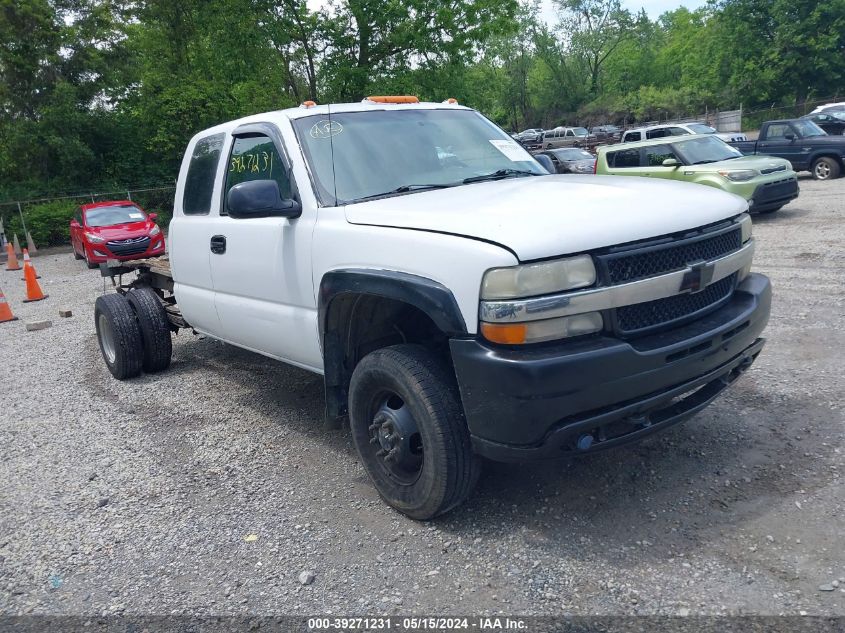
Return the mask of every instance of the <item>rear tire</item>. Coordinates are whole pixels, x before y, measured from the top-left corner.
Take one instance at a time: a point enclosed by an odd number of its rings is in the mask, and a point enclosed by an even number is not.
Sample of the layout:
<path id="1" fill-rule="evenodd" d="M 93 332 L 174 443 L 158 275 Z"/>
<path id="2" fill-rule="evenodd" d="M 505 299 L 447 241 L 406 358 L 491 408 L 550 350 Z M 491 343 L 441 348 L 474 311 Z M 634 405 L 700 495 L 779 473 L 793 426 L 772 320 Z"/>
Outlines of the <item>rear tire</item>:
<path id="1" fill-rule="evenodd" d="M 831 180 L 839 177 L 841 170 L 839 163 L 834 159 L 830 157 L 821 157 L 814 162 L 811 169 L 812 174 L 814 179 L 819 180 Z"/>
<path id="2" fill-rule="evenodd" d="M 165 309 L 154 290 L 148 287 L 139 287 L 131 290 L 126 294 L 126 298 L 136 315 L 140 330 L 143 344 L 143 358 L 142 367 L 145 372 L 152 373 L 164 370 L 170 365 L 172 353 L 172 344 L 171 333 Z"/>
<path id="3" fill-rule="evenodd" d="M 82 260 L 83 258 L 83 256 L 79 254 L 74 245 L 73 249 L 73 253 L 75 260 Z"/>
<path id="4" fill-rule="evenodd" d="M 784 205 L 780 206 L 762 211 L 758 212 L 762 215 L 765 214 L 771 214 L 781 209 Z"/>
<path id="5" fill-rule="evenodd" d="M 139 375 L 142 367 L 143 353 L 141 332 L 135 315 L 128 301 L 122 296 L 116 293 L 99 296 L 95 303 L 95 325 L 99 344 L 105 362 L 111 374 L 118 380 L 124 380 Z"/>
<path id="6" fill-rule="evenodd" d="M 413 519 L 427 520 L 446 512 L 463 502 L 472 491 L 480 473 L 480 460 L 473 452 L 454 379 L 432 353 L 419 345 L 397 345 L 373 351 L 355 367 L 350 384 L 349 408 L 352 438 L 363 464 L 381 497 L 392 507 Z M 396 451 L 392 460 L 387 456 Z"/>

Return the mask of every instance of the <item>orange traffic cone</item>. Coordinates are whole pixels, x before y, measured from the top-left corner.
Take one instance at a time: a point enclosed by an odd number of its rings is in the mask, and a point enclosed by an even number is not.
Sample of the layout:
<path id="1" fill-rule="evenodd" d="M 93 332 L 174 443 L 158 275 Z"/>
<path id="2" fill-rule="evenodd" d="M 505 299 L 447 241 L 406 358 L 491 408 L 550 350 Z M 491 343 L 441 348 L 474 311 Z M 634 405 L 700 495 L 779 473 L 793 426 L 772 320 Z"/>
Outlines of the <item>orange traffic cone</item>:
<path id="1" fill-rule="evenodd" d="M 7 301 L 1 289 L 0 290 L 0 323 L 17 320 L 17 317 L 14 317 L 9 306 Z"/>
<path id="2" fill-rule="evenodd" d="M 18 262 L 17 257 L 15 253 L 14 248 L 11 242 L 9 242 L 6 247 L 7 249 L 7 255 L 8 257 L 6 270 L 9 271 L 20 270 L 21 268 Z"/>
<path id="3" fill-rule="evenodd" d="M 24 277 L 22 277 L 22 280 L 26 280 L 26 272 L 27 266 L 35 270 L 33 265 L 32 265 L 28 250 L 29 249 L 23 248 L 24 272 Z M 36 273 L 35 278 L 40 280 L 41 276 Z"/>
<path id="4" fill-rule="evenodd" d="M 26 282 L 26 291 L 27 297 L 23 302 L 30 302 L 39 301 L 46 298 L 49 296 L 43 293 L 37 281 L 35 269 L 28 260 L 28 253 L 24 250 L 26 265 L 24 269 L 24 279 Z"/>

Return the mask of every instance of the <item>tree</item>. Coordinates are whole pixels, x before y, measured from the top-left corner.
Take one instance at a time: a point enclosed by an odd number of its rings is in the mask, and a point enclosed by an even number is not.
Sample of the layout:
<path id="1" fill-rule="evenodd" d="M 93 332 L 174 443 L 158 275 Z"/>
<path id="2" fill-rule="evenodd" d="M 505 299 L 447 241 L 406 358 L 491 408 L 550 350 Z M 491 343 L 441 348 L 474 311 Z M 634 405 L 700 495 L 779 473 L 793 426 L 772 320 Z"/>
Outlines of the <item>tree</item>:
<path id="1" fill-rule="evenodd" d="M 517 7 L 517 0 L 457 0 L 447 3 L 437 0 L 339 0 L 323 10 L 321 17 L 326 45 L 326 53 L 322 68 L 330 97 L 354 101 L 366 96 L 367 87 L 378 79 L 419 67 L 430 67 L 459 60 L 464 62 L 487 38 L 511 28 Z"/>
<path id="2" fill-rule="evenodd" d="M 797 2 L 786 0 L 725 0 L 719 5 L 718 26 L 722 34 L 722 49 L 730 84 L 737 98 L 760 100 L 789 100 L 801 106 L 811 95 L 823 97 L 842 89 L 845 84 L 845 0 L 828 0 L 824 2 Z"/>
<path id="3" fill-rule="evenodd" d="M 555 4 L 561 9 L 563 17 L 560 27 L 562 33 L 569 42 L 572 53 L 582 61 L 588 70 L 590 95 L 598 95 L 602 68 L 609 56 L 631 35 L 632 23 L 630 12 L 621 8 L 620 0 L 555 0 Z"/>

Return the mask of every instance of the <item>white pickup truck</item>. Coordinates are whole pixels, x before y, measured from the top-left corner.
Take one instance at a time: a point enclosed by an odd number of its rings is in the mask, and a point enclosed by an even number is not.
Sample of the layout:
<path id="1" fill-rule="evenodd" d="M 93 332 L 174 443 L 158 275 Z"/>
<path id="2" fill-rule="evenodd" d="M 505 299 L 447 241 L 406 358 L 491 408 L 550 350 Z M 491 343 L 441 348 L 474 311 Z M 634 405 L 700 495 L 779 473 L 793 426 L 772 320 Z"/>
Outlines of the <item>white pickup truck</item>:
<path id="1" fill-rule="evenodd" d="M 95 324 L 105 363 L 118 380 L 169 366 L 172 331 L 185 328 L 324 375 L 327 421 L 348 421 L 355 446 L 377 490 L 387 503 L 412 518 L 429 519 L 458 505 L 470 494 L 485 459 L 519 461 L 588 453 L 634 440 L 676 423 L 702 409 L 751 365 L 761 350 L 772 297 L 768 278 L 750 272 L 754 243 L 745 200 L 715 189 L 691 184 L 605 176 L 552 175 L 496 125 L 477 112 L 453 103 L 419 103 L 408 97 L 372 97 L 359 104 L 313 105 L 252 116 L 208 129 L 191 139 L 181 167 L 169 237 L 169 259 L 114 263 L 100 267 L 118 289 L 96 299 Z"/>

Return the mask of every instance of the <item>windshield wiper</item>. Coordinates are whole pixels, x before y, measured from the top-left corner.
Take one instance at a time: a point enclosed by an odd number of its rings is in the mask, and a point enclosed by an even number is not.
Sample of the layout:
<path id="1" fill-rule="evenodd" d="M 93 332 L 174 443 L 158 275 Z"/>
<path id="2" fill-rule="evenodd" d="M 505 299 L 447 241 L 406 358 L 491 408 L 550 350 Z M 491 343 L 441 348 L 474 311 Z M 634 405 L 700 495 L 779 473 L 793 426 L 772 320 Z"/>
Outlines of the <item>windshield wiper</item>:
<path id="1" fill-rule="evenodd" d="M 698 161 L 691 163 L 692 165 L 707 164 L 715 162 L 719 162 L 717 161 L 713 159 L 714 160 L 704 160 Z M 734 157 L 737 158 L 739 157 Z"/>
<path id="2" fill-rule="evenodd" d="M 453 187 L 457 183 L 439 183 L 435 184 L 409 184 L 400 186 L 392 190 L 378 194 L 374 194 L 354 199 L 349 202 L 358 202 L 378 198 L 387 197 L 398 194 L 407 193 L 413 191 L 433 189 L 439 189 Z"/>
<path id="3" fill-rule="evenodd" d="M 532 176 L 537 176 L 542 175 L 531 171 L 510 168 L 500 169 L 489 174 L 482 175 L 465 178 L 462 182 L 466 184 L 485 181 L 501 179 L 516 176 L 521 176 L 525 175 Z"/>

